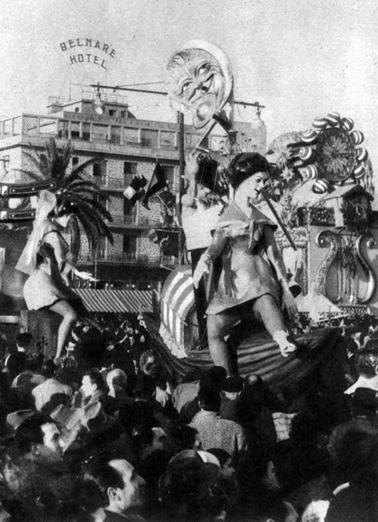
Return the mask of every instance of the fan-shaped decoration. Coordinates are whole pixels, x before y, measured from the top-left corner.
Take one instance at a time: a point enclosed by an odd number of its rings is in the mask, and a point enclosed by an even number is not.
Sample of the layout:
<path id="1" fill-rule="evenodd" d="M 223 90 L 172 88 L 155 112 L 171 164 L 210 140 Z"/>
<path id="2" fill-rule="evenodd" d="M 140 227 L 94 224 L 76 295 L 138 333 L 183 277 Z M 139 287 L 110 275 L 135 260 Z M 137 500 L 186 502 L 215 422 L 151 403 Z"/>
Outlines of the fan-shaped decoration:
<path id="1" fill-rule="evenodd" d="M 354 121 L 350 118 L 342 117 L 336 112 L 330 112 L 324 117 L 315 118 L 312 123 L 313 128 L 300 133 L 294 132 L 284 134 L 275 139 L 270 146 L 267 153 L 267 157 L 274 166 L 274 173 L 281 192 L 286 189 L 292 190 L 298 184 L 308 180 L 313 180 L 313 191 L 318 194 L 323 194 L 331 191 L 333 185 L 356 183 L 365 186 L 365 178 L 369 176 L 368 169 L 369 158 L 367 150 L 361 145 L 365 137 L 362 132 L 354 129 Z"/>
<path id="2" fill-rule="evenodd" d="M 297 143 L 292 145 L 297 157 L 305 163 L 304 167 L 299 167 L 299 171 L 303 179 L 314 179 L 313 192 L 322 193 L 329 191 L 333 185 L 340 185 L 346 182 L 357 183 L 364 178 L 368 156 L 366 149 L 360 146 L 364 139 L 363 132 L 354 129 L 354 123 L 351 118 L 341 117 L 337 112 L 332 112 L 323 117 L 315 118 L 312 124 L 313 128 L 302 133 L 301 138 Z"/>

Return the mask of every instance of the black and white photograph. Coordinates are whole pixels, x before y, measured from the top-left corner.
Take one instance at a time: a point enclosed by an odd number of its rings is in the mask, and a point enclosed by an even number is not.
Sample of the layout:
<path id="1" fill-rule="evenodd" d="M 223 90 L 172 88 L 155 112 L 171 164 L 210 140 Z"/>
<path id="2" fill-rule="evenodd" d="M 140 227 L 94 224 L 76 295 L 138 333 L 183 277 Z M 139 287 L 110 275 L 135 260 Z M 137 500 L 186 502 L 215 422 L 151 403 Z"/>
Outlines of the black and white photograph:
<path id="1" fill-rule="evenodd" d="M 0 522 L 378 522 L 378 193 L 378 95 L 378 3 L 367 0 L 0 0 L 2 28 L 0 91 Z"/>

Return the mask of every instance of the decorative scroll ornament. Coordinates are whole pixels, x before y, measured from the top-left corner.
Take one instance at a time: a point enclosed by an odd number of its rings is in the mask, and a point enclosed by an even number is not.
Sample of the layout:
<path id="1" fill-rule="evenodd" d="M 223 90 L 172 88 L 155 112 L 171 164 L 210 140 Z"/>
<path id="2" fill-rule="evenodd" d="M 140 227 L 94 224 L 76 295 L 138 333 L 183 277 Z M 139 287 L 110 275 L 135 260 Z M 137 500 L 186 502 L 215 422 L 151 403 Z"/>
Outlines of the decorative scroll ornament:
<path id="1" fill-rule="evenodd" d="M 344 183 L 356 183 L 363 186 L 370 184 L 369 159 L 367 150 L 361 146 L 364 138 L 363 132 L 353 129 L 354 123 L 351 118 L 344 118 L 334 111 L 324 117 L 313 119 L 313 128 L 300 133 L 296 132 L 284 134 L 273 141 L 268 150 L 267 155 L 270 161 L 276 166 L 283 185 L 290 190 L 297 185 L 308 180 L 313 180 L 312 190 L 318 194 L 326 194 L 331 191 L 333 185 L 340 185 Z M 370 185 L 367 190 L 372 191 Z"/>
<path id="2" fill-rule="evenodd" d="M 167 82 L 168 94 L 172 108 L 183 113 L 190 113 L 193 117 L 193 125 L 197 128 L 202 128 L 210 122 L 215 114 L 219 114 L 231 96 L 233 83 L 233 77 L 229 60 L 224 52 L 218 46 L 202 40 L 194 40 L 188 42 L 175 52 L 168 62 L 167 69 L 168 78 Z"/>
<path id="3" fill-rule="evenodd" d="M 374 239 L 371 235 L 360 234 L 355 241 L 353 236 L 340 234 L 328 230 L 324 230 L 317 235 L 316 240 L 317 247 L 330 247 L 318 269 L 315 282 L 315 287 L 318 292 L 326 297 L 335 304 L 344 305 L 366 304 L 371 300 L 375 292 L 376 286 L 376 277 L 373 269 L 364 255 L 362 246 L 366 241 L 366 247 L 371 248 L 375 247 Z M 327 281 L 328 275 L 333 265 L 336 268 L 335 295 L 331 296 L 327 288 Z M 361 269 L 367 279 L 366 289 L 363 295 L 360 294 L 359 281 L 358 266 Z"/>

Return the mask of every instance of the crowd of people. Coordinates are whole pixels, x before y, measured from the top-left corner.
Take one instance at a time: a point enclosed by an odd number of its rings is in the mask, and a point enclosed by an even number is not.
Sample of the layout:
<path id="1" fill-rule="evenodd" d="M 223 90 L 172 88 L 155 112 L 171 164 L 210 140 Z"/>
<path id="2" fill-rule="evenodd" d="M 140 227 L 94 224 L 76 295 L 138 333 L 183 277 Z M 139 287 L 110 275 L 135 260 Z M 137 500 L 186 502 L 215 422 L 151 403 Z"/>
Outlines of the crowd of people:
<path id="1" fill-rule="evenodd" d="M 352 521 L 378 521 L 378 445 L 376 415 L 378 384 L 378 351 L 373 340 L 355 352 L 345 379 L 345 390 L 330 398 L 319 381 L 288 393 L 275 393 L 257 376 L 229 377 L 223 367 L 214 366 L 201 371 L 193 368 L 180 383 L 164 368 L 143 316 L 104 318 L 101 331 L 77 321 L 58 366 L 33 349 L 35 343 L 30 333 L 18 333 L 15 350 L 10 346 L 4 355 L 0 383 L 1 505 L 0 520 L 21 521 L 209 521 Z"/>

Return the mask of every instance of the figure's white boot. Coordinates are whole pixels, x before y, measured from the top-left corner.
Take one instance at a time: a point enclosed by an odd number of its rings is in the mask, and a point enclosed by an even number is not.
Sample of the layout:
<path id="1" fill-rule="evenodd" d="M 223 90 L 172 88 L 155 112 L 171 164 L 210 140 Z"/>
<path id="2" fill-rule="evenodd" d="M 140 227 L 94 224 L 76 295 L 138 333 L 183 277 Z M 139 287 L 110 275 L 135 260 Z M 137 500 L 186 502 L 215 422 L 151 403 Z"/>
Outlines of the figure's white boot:
<path id="1" fill-rule="evenodd" d="M 289 341 L 288 338 L 289 333 L 288 332 L 283 330 L 278 330 L 280 331 L 275 332 L 273 336 L 272 336 L 274 341 L 278 344 L 281 354 L 284 357 L 288 357 L 292 352 L 296 351 L 297 348 L 295 344 Z"/>

